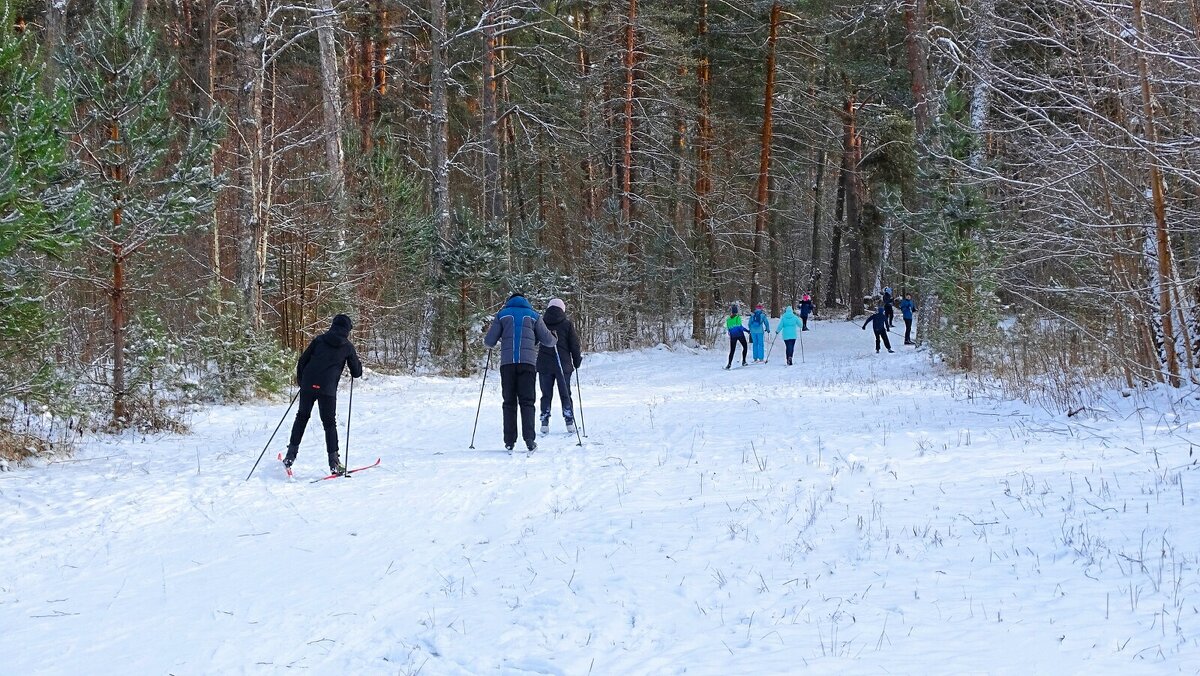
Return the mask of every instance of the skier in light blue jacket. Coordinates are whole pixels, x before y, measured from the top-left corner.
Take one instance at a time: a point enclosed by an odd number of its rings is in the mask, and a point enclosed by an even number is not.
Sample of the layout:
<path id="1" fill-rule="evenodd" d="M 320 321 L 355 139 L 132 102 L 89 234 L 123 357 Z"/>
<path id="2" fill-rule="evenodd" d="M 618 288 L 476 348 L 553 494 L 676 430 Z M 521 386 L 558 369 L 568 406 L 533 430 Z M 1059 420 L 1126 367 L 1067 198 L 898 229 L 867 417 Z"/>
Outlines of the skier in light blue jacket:
<path id="1" fill-rule="evenodd" d="M 802 325 L 801 319 L 794 313 L 791 306 L 787 306 L 780 318 L 777 325 L 776 334 L 781 334 L 785 344 L 786 350 L 786 362 L 788 366 L 792 365 L 794 350 L 799 330 Z"/>
<path id="2" fill-rule="evenodd" d="M 749 329 L 753 346 L 753 361 L 757 363 L 763 362 L 765 358 L 765 350 L 764 335 L 770 331 L 770 321 L 768 316 L 764 309 L 762 304 L 758 304 L 749 322 Z"/>

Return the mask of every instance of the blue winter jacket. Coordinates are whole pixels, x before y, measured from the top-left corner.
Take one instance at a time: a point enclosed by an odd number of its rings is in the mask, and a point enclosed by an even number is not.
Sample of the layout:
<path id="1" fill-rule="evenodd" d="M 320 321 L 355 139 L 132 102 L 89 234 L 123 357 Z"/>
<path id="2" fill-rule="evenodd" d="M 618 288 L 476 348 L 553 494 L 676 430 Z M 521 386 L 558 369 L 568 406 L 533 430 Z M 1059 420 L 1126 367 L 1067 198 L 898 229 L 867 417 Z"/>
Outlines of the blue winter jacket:
<path id="1" fill-rule="evenodd" d="M 900 308 L 903 318 L 907 320 L 912 320 L 915 307 L 915 305 L 912 300 L 905 298 L 900 303 Z"/>
<path id="2" fill-rule="evenodd" d="M 864 330 L 869 322 L 872 324 L 875 333 L 887 333 L 887 318 L 884 306 L 878 307 L 876 312 L 867 318 L 863 325 Z"/>
<path id="3" fill-rule="evenodd" d="M 507 301 L 505 308 L 497 314 L 484 339 L 485 345 L 490 349 L 499 344 L 501 348 L 500 366 L 520 363 L 536 366 L 539 344 L 549 347 L 556 347 L 556 340 L 541 318 L 524 297 L 514 296 Z"/>
<path id="4" fill-rule="evenodd" d="M 814 308 L 812 301 L 801 301 L 799 308 L 799 313 L 802 318 L 808 317 L 812 312 Z"/>
<path id="5" fill-rule="evenodd" d="M 792 307 L 788 305 L 785 309 L 778 322 L 776 332 L 781 335 L 784 340 L 795 340 L 798 334 L 798 330 L 801 326 L 801 321 L 793 311 Z"/>
<path id="6" fill-rule="evenodd" d="M 770 331 L 770 321 L 765 311 L 757 308 L 752 315 L 749 324 L 749 329 L 752 335 L 760 336 Z"/>

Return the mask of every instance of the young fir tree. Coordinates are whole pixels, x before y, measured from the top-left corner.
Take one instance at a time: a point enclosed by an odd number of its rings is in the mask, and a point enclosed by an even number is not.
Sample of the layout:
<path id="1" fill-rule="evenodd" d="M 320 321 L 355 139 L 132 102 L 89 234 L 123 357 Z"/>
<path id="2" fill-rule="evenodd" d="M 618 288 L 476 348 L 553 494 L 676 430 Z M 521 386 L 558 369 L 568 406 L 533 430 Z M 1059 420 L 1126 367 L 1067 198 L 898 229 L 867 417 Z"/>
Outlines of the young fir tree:
<path id="1" fill-rule="evenodd" d="M 41 262 L 48 257 L 60 257 L 80 239 L 73 216 L 74 194 L 70 184 L 65 137 L 60 133 L 68 114 L 68 101 L 59 89 L 44 91 L 40 85 L 44 68 L 31 40 L 6 28 L 14 23 L 6 6 L 0 12 L 0 62 L 0 363 L 0 391 L 16 399 L 38 398 L 46 393 L 54 371 L 47 355 L 55 333 L 55 323 L 44 303 L 45 285 Z"/>
<path id="2" fill-rule="evenodd" d="M 994 259 L 987 246 L 988 212 L 979 187 L 971 182 L 969 161 L 978 141 L 970 126 L 970 106 L 967 96 L 951 88 L 946 94 L 943 113 L 936 122 L 933 134 L 934 151 L 926 185 L 929 210 L 924 216 L 927 222 L 921 255 L 924 272 L 930 276 L 937 294 L 940 320 L 930 338 L 934 349 L 947 356 L 962 370 L 973 369 L 977 349 L 993 343 L 997 337 L 997 321 L 996 276 Z"/>
<path id="3" fill-rule="evenodd" d="M 141 18 L 133 21 L 128 0 L 103 0 L 62 52 L 62 81 L 75 102 L 71 123 L 72 154 L 80 162 L 82 189 L 90 201 L 85 217 L 91 232 L 85 241 L 95 255 L 92 264 L 85 264 L 82 276 L 109 299 L 108 317 L 112 335 L 111 389 L 113 394 L 113 424 L 127 425 L 126 335 L 136 258 L 169 238 L 204 225 L 217 184 L 211 172 L 210 154 L 218 126 L 210 119 L 187 119 L 187 135 L 169 106 L 169 90 L 176 75 L 175 64 L 158 56 L 156 37 Z"/>

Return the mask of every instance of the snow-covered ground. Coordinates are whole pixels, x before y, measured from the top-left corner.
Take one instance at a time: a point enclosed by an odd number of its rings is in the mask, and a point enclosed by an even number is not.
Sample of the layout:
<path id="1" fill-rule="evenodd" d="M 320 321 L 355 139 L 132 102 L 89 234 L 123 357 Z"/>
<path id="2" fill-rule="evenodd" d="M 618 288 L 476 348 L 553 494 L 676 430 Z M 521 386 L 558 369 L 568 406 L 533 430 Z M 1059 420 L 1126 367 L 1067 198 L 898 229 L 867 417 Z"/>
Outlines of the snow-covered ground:
<path id="1" fill-rule="evenodd" d="M 349 462 L 353 467 L 382 456 L 382 465 L 345 480 L 287 483 L 274 457 L 286 443 L 278 437 L 251 481 L 244 479 L 287 402 L 211 409 L 193 417 L 191 436 L 90 438 L 75 460 L 0 475 L 0 674 L 405 674 L 1156 673 L 1195 673 L 1200 663 L 1200 476 L 1192 453 L 1200 444 L 1200 418 L 1194 391 L 1136 396 L 1072 418 L 1009 402 L 972 399 L 908 348 L 876 356 L 867 333 L 848 323 L 822 322 L 805 335 L 805 363 L 787 369 L 779 343 L 769 364 L 724 371 L 724 350 L 648 350 L 587 357 L 582 372 L 583 447 L 563 434 L 560 417 L 532 457 L 502 452 L 498 376 L 489 376 L 475 450 L 468 450 L 479 380 L 370 376 L 356 385 Z M 322 475 L 322 441 L 315 413 L 297 464 L 301 479 Z"/>

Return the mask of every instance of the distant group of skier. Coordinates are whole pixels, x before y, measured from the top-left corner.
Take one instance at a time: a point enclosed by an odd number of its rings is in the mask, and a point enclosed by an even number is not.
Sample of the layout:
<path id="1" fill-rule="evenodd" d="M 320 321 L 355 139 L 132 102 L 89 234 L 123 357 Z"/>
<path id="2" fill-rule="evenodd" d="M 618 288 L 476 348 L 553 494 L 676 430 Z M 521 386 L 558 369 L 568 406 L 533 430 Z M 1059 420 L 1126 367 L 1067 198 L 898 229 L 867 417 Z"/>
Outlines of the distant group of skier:
<path id="1" fill-rule="evenodd" d="M 725 325 L 729 338 L 729 350 L 725 370 L 732 368 L 737 348 L 741 347 L 741 366 L 747 366 L 748 338 L 753 348 L 753 363 L 765 363 L 769 356 L 765 354 L 766 349 L 765 338 L 771 329 L 770 319 L 761 303 L 756 306 L 746 326 L 738 304 L 734 302 L 731 306 Z M 776 325 L 775 334 L 784 340 L 786 365 L 792 367 L 795 347 L 799 331 L 808 331 L 809 316 L 814 314 L 814 306 L 810 295 L 804 294 L 798 304 L 799 312 L 798 317 L 791 304 L 785 308 Z M 877 354 L 881 345 L 890 353 L 894 352 L 888 338 L 888 330 L 894 326 L 894 298 L 890 287 L 886 287 L 877 301 L 877 310 L 863 323 L 863 330 L 869 324 L 873 325 Z M 915 306 L 910 293 L 905 295 L 899 306 L 905 326 L 904 345 L 914 345 L 911 336 L 912 323 Z"/>
<path id="2" fill-rule="evenodd" d="M 558 298 L 550 300 L 544 313 L 539 314 L 522 294 L 514 292 L 494 318 L 483 340 L 489 351 L 499 345 L 504 447 L 511 452 L 518 438 L 518 411 L 520 416 L 520 435 L 530 453 L 536 449 L 535 407 L 536 386 L 541 388 L 540 434 L 548 435 L 554 394 L 558 394 L 566 432 L 577 434 L 570 377 L 582 363 L 581 341 L 572 321 L 567 316 L 565 302 Z M 297 361 L 296 376 L 299 403 L 283 463 L 290 471 L 314 405 L 318 408 L 324 430 L 328 463 L 332 476 L 347 472 L 340 458 L 335 416 L 338 384 L 342 373 L 348 365 L 352 379 L 362 377 L 362 365 L 349 336 L 353 324 L 348 316 L 341 313 L 334 317 L 329 330 L 313 339 Z M 726 369 L 731 369 L 737 347 L 741 345 L 743 366 L 747 366 L 748 341 L 753 347 L 753 363 L 765 363 L 769 357 L 765 338 L 771 331 L 771 320 L 761 303 L 756 306 L 746 326 L 738 304 L 733 303 L 725 323 L 730 342 Z M 804 294 L 797 304 L 798 312 L 787 306 L 776 324 L 774 333 L 784 341 L 786 365 L 791 366 L 799 333 L 809 331 L 809 319 L 816 312 L 810 295 Z M 862 325 L 872 324 L 877 354 L 882 347 L 894 353 L 887 335 L 894 322 L 894 300 L 890 286 L 877 299 L 877 309 Z M 913 345 L 911 334 L 915 306 L 909 293 L 898 304 L 905 326 L 904 345 Z"/>
<path id="3" fill-rule="evenodd" d="M 872 324 L 875 340 L 875 351 L 879 354 L 881 341 L 889 353 L 894 353 L 888 337 L 888 330 L 894 326 L 894 301 L 891 288 L 885 287 L 881 296 L 878 300 L 878 306 L 875 313 L 868 317 L 862 327 L 865 331 L 867 324 Z M 904 345 L 915 345 L 911 338 L 912 321 L 915 307 L 910 294 L 905 294 L 904 299 L 900 301 L 900 308 L 905 326 Z"/>

